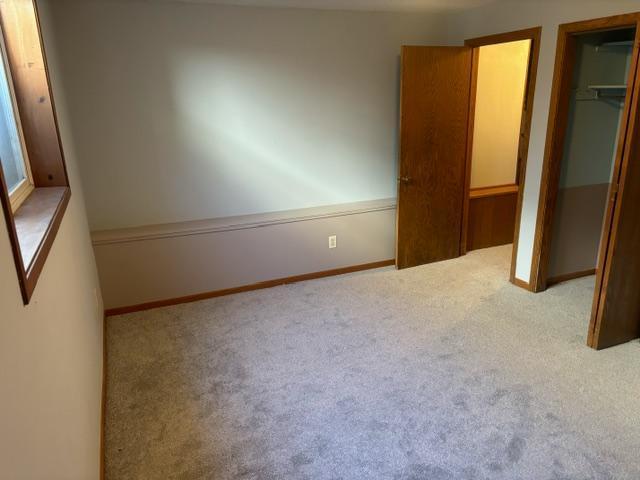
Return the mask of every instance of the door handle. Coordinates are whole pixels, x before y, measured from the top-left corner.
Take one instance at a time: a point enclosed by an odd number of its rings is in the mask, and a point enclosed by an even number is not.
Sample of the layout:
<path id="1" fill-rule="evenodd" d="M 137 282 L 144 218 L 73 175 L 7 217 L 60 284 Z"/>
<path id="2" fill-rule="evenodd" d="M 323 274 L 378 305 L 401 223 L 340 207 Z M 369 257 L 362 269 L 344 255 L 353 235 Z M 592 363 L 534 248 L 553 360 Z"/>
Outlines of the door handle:
<path id="1" fill-rule="evenodd" d="M 404 177 L 399 177 L 398 180 L 399 183 L 404 184 L 406 185 L 410 183 L 411 178 L 406 176 Z"/>

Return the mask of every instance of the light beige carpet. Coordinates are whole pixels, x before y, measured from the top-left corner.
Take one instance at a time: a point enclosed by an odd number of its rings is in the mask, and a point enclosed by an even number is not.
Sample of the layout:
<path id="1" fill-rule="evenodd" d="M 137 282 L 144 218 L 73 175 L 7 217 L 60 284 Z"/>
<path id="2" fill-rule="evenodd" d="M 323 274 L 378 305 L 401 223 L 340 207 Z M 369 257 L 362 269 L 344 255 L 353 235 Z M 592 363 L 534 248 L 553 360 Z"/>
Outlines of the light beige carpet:
<path id="1" fill-rule="evenodd" d="M 108 389 L 106 447 L 107 480 L 158 479 L 509 479 L 630 479 L 640 479 L 640 344 L 635 342 L 597 353 L 584 346 L 594 281 L 590 278 L 567 282 L 536 296 L 507 283 L 510 246 L 474 252 L 460 259 L 402 271 L 388 269 L 297 284 L 108 319 Z"/>

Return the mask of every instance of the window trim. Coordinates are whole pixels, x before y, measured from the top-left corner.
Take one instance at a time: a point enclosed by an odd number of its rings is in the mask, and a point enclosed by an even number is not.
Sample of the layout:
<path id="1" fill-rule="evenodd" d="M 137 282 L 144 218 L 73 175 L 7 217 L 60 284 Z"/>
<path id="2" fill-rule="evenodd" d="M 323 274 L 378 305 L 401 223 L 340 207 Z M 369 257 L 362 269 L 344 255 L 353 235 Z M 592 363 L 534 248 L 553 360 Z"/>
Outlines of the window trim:
<path id="1" fill-rule="evenodd" d="M 22 204 L 33 191 L 35 187 L 34 186 L 33 178 L 20 117 L 11 69 L 7 54 L 7 50 L 4 38 L 4 30 L 0 23 L 0 53 L 3 64 L 10 97 L 13 114 L 22 156 L 22 165 L 25 177 L 13 190 L 9 192 L 9 196 L 13 213 L 15 213 Z"/>
<path id="2" fill-rule="evenodd" d="M 0 168 L 0 200 L 8 231 L 18 279 L 25 305 L 29 304 L 67 208 L 71 194 L 60 136 L 37 8 L 37 0 L 1 0 L 0 5 L 0 35 L 3 48 L 2 53 L 12 94 L 25 165 L 25 179 L 9 193 L 2 168 Z"/>
<path id="3" fill-rule="evenodd" d="M 10 201 L 12 212 L 15 214 L 18 209 L 35 189 L 31 176 L 29 163 L 25 161 L 25 171 L 27 171 L 27 177 L 20 182 L 18 186 L 13 189 L 9 194 Z"/>

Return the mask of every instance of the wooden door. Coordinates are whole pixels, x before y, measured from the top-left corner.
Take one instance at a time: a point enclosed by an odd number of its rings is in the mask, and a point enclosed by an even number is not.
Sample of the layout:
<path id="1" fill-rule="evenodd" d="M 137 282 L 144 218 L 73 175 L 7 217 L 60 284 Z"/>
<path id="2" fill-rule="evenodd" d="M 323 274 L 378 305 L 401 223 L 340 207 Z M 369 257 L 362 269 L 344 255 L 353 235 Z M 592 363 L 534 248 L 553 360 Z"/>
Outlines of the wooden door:
<path id="1" fill-rule="evenodd" d="M 468 47 L 424 47 L 404 46 L 402 50 L 400 144 L 398 195 L 396 263 L 399 269 L 458 257 L 460 253 L 462 218 L 472 62 L 472 49 Z"/>
<path id="2" fill-rule="evenodd" d="M 638 61 L 640 33 L 640 28 L 637 33 L 634 53 L 636 72 L 633 88 L 629 88 L 627 98 L 630 98 L 629 118 L 621 165 L 610 189 L 610 204 L 607 211 L 598 267 L 595 296 L 588 341 L 591 347 L 601 349 L 627 342 L 640 337 L 640 207 L 640 125 L 640 61 Z"/>

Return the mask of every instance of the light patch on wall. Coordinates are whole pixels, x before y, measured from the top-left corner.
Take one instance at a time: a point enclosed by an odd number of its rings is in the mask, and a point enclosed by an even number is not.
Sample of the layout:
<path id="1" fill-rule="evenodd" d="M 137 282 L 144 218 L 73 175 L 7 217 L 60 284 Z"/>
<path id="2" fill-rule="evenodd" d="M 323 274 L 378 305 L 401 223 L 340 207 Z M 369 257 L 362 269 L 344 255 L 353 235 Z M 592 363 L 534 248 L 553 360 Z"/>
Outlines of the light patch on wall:
<path id="1" fill-rule="evenodd" d="M 389 114 L 370 102 L 371 91 L 366 88 L 356 91 L 341 83 L 340 73 L 345 67 L 343 58 L 314 59 L 323 63 L 328 72 L 314 71 L 301 54 L 298 63 L 269 52 L 233 52 L 217 53 L 190 50 L 174 52 L 171 70 L 171 80 L 177 118 L 176 127 L 181 144 L 188 146 L 188 154 L 183 158 L 185 169 L 193 168 L 205 177 L 209 176 L 216 184 L 215 200 L 223 204 L 233 197 L 234 204 L 228 206 L 225 213 L 240 214 L 288 209 L 293 205 L 305 207 L 323 204 L 347 203 L 355 200 L 377 196 L 394 197 L 394 186 L 390 183 L 385 188 L 367 181 L 367 168 L 373 160 L 392 174 L 394 156 L 386 141 L 375 134 L 376 126 Z M 386 151 L 390 162 L 381 162 L 381 152 Z"/>
<path id="2" fill-rule="evenodd" d="M 66 88 L 72 93 L 70 103 L 87 196 L 87 205 L 92 230 L 106 230 L 318 207 L 391 198 L 396 196 L 399 55 L 402 44 L 438 44 L 445 35 L 442 15 L 394 14 L 293 9 L 236 8 L 169 3 L 94 1 L 88 2 L 56 2 L 57 31 L 64 54 Z"/>
<path id="3" fill-rule="evenodd" d="M 471 182 L 471 188 L 477 188 L 513 184 L 516 180 L 516 175 L 521 123 L 531 40 L 524 40 L 480 47 L 475 113 Z"/>

